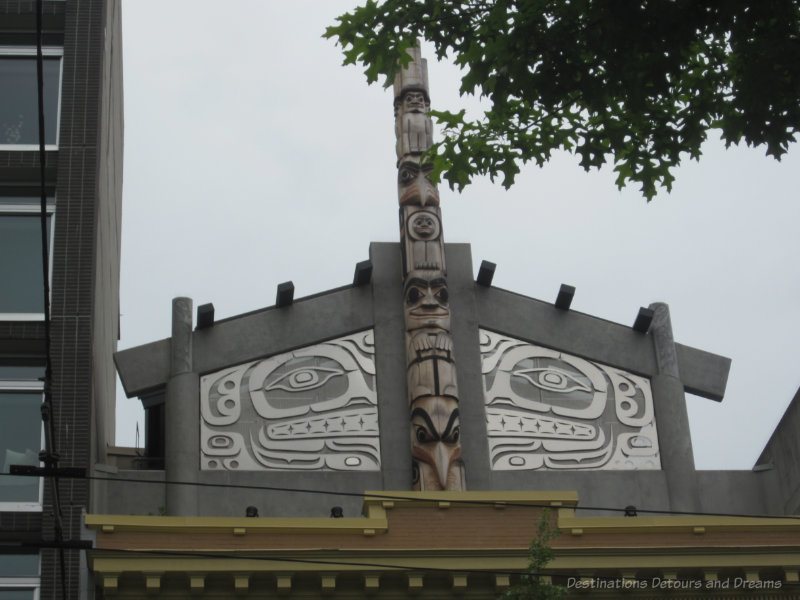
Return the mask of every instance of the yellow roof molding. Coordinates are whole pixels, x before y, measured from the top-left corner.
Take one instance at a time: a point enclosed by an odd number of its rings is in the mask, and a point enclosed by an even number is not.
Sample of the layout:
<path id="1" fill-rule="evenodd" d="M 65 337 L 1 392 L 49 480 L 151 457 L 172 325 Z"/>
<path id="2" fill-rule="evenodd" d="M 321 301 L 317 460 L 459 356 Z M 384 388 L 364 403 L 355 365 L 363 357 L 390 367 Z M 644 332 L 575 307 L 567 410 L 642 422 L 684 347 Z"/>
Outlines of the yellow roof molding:
<path id="1" fill-rule="evenodd" d="M 373 516 L 365 518 L 280 518 L 216 517 L 186 517 L 90 514 L 85 516 L 85 523 L 88 528 L 108 534 L 124 531 L 153 532 L 210 533 L 227 533 L 238 536 L 250 534 L 278 533 L 283 534 L 334 534 L 373 535 L 386 532 L 388 526 L 385 516 Z"/>

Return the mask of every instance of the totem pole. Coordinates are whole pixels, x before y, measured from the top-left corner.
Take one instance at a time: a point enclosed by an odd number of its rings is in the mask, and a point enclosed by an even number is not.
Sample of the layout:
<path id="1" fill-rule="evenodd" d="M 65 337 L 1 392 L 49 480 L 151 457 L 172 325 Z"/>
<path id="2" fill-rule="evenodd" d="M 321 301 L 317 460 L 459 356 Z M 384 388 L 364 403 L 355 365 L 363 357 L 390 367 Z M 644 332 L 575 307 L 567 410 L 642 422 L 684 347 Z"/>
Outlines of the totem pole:
<path id="1" fill-rule="evenodd" d="M 413 489 L 418 490 L 465 490 L 464 466 L 461 458 L 460 427 L 455 364 L 450 326 L 450 315 L 441 217 L 438 191 L 428 178 L 432 167 L 422 162 L 423 155 L 433 143 L 427 75 L 427 64 L 417 47 L 410 51 L 413 61 L 396 76 L 394 83 L 394 100 L 402 265 L 406 332 L 408 397 L 410 410 L 413 469 Z"/>

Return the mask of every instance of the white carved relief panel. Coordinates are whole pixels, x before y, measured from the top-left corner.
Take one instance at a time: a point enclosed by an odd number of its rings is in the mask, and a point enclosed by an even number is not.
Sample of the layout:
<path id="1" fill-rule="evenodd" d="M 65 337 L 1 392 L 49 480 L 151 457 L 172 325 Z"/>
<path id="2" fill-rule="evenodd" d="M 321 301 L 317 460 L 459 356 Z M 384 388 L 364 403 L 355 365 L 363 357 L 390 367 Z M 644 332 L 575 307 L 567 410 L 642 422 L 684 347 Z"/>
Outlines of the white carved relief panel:
<path id="1" fill-rule="evenodd" d="M 648 379 L 618 369 L 481 329 L 482 376 L 484 387 L 491 466 L 493 470 L 661 469 L 651 389 Z"/>
<path id="2" fill-rule="evenodd" d="M 373 332 L 370 330 L 229 368 L 201 377 L 201 470 L 341 470 L 374 471 L 380 469 L 380 454 L 375 373 Z"/>

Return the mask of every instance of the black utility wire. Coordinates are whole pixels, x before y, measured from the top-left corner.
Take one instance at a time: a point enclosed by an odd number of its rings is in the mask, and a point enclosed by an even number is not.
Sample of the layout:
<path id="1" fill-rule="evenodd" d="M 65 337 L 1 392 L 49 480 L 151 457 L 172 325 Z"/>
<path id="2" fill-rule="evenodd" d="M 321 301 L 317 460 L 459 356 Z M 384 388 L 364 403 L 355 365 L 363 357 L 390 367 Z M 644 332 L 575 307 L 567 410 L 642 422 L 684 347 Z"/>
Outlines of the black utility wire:
<path id="1" fill-rule="evenodd" d="M 585 510 L 624 513 L 628 509 L 617 507 L 577 505 L 573 506 L 556 506 L 546 503 L 536 503 L 495 500 L 472 500 L 442 497 L 417 497 L 377 492 L 351 492 L 322 489 L 296 488 L 273 486 L 240 484 L 181 481 L 171 481 L 100 476 L 74 475 L 65 474 L 61 477 L 86 479 L 93 481 L 106 481 L 118 483 L 129 483 L 159 485 L 179 485 L 212 488 L 239 489 L 327 495 L 345 497 L 374 498 L 391 501 L 424 502 L 446 502 L 450 504 L 457 504 L 479 506 L 537 508 L 572 508 L 576 510 Z M 778 515 L 708 512 L 677 511 L 665 509 L 645 509 L 637 507 L 636 512 L 656 515 L 733 517 L 740 518 L 800 520 L 799 515 Z"/>

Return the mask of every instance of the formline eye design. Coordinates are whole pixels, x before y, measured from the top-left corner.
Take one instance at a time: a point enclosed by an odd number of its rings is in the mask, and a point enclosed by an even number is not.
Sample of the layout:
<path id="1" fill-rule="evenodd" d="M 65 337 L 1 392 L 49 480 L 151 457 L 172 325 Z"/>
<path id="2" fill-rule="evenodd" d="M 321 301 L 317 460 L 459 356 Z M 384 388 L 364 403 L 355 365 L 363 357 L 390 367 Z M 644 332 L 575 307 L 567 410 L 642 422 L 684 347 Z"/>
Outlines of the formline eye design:
<path id="1" fill-rule="evenodd" d="M 512 372 L 512 375 L 520 377 L 525 379 L 535 386 L 543 390 L 562 393 L 566 393 L 578 390 L 589 393 L 593 390 L 582 382 L 578 380 L 571 374 L 555 367 L 536 367 L 538 368 L 519 369 Z"/>
<path id="2" fill-rule="evenodd" d="M 304 366 L 292 370 L 271 383 L 265 386 L 266 391 L 280 389 L 291 392 L 299 392 L 314 389 L 321 387 L 332 378 L 344 374 L 343 370 L 324 367 L 312 366 Z"/>

